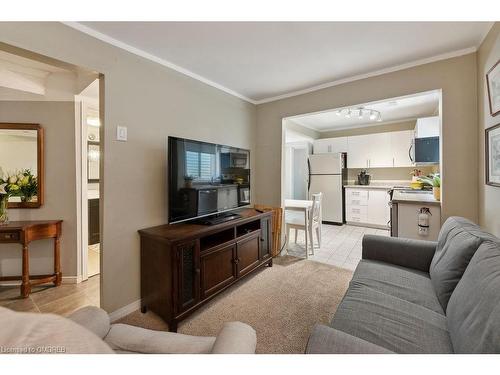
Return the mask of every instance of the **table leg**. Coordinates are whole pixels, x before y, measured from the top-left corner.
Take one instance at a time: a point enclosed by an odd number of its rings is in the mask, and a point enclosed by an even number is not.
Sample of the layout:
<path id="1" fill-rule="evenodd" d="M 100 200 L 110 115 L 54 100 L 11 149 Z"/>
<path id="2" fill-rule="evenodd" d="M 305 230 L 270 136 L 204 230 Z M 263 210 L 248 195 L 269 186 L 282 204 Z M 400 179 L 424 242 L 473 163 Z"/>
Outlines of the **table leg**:
<path id="1" fill-rule="evenodd" d="M 31 287 L 29 277 L 29 257 L 28 244 L 23 244 L 22 257 L 22 275 L 21 292 L 21 296 L 26 299 L 29 295 L 31 291 Z"/>
<path id="2" fill-rule="evenodd" d="M 55 286 L 61 286 L 62 274 L 60 270 L 60 238 L 59 236 L 55 238 L 54 243 L 54 273 L 56 277 L 54 282 Z"/>

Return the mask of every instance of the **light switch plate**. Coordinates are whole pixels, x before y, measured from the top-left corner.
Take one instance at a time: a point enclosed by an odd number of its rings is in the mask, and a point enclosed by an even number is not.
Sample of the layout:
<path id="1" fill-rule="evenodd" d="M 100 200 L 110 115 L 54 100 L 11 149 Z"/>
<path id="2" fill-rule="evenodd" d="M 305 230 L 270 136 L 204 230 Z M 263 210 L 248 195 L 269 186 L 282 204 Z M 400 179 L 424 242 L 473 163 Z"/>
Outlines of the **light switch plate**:
<path id="1" fill-rule="evenodd" d="M 116 140 L 121 141 L 127 141 L 127 127 L 121 126 L 117 126 L 117 129 Z"/>

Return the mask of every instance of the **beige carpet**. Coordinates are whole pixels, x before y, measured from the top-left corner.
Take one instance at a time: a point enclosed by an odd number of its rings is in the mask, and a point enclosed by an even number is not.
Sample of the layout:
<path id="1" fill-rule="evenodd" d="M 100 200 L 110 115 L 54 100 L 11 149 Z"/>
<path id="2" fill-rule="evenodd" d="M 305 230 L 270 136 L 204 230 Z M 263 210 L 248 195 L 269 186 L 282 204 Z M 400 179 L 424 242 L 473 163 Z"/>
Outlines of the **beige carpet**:
<path id="1" fill-rule="evenodd" d="M 303 353 L 312 327 L 317 323 L 328 323 L 333 315 L 347 288 L 352 275 L 351 271 L 325 264 L 288 256 L 276 259 L 272 268 L 266 267 L 225 291 L 179 324 L 178 332 L 192 335 L 213 336 L 217 334 L 224 322 L 233 321 L 242 321 L 252 326 L 257 331 L 257 353 Z M 167 326 L 159 317 L 150 312 L 142 314 L 138 311 L 122 318 L 119 322 L 160 330 L 166 330 Z"/>

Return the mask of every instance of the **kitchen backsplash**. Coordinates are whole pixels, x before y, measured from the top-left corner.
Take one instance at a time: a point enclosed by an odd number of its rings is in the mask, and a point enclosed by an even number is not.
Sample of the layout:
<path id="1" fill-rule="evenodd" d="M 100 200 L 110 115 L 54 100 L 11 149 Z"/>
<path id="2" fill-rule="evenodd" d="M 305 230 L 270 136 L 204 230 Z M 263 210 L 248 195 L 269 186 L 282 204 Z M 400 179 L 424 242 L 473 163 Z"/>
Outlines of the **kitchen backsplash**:
<path id="1" fill-rule="evenodd" d="M 371 175 L 371 180 L 411 180 L 411 172 L 415 169 L 419 169 L 425 175 L 437 172 L 440 168 L 437 166 L 421 166 L 417 167 L 411 167 L 389 168 L 376 168 L 368 169 L 368 171 Z M 358 169 L 354 168 L 352 169 L 348 169 L 348 180 L 357 180 L 357 175 L 364 169 Z"/>

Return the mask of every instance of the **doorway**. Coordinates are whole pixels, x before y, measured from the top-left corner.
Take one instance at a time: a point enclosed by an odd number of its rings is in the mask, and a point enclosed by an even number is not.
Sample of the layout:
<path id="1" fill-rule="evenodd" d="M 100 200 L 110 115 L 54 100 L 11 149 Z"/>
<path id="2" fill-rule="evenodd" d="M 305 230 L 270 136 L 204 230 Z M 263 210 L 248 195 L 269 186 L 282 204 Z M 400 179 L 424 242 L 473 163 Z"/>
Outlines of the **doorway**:
<path id="1" fill-rule="evenodd" d="M 78 113 L 77 130 L 80 135 L 81 183 L 81 257 L 82 261 L 81 268 L 82 280 L 99 276 L 101 268 L 101 256 L 102 248 L 101 244 L 100 205 L 101 201 L 100 186 L 101 140 L 101 118 L 99 98 L 100 82 L 97 78 L 77 96 L 76 102 L 79 109 Z"/>

